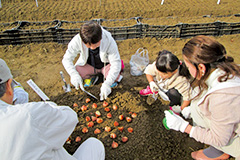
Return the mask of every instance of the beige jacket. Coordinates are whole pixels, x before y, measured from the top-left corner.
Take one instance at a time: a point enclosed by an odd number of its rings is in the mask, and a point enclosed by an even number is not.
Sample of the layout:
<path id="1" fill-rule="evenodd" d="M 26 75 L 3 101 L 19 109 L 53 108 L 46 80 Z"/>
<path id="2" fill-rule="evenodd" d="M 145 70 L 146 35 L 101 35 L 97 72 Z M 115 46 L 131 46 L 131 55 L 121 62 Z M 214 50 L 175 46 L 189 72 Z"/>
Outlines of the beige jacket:
<path id="1" fill-rule="evenodd" d="M 218 147 L 229 145 L 230 140 L 235 136 L 240 134 L 240 78 L 236 77 L 233 79 L 221 83 L 217 81 L 217 78 L 224 72 L 218 69 L 217 69 L 209 77 L 206 82 L 209 87 L 207 91 L 198 101 L 197 103 L 192 102 L 191 107 L 191 113 L 193 120 L 197 125 L 193 131 L 190 136 L 199 141 L 203 143 L 215 146 L 220 146 Z M 193 103 L 198 105 L 192 106 Z"/>
<path id="2" fill-rule="evenodd" d="M 162 89 L 166 91 L 172 88 L 173 88 L 177 89 L 179 93 L 183 96 L 183 100 L 187 101 L 190 100 L 191 89 L 189 81 L 184 77 L 180 75 L 179 76 L 179 72 L 175 73 L 171 78 L 164 80 L 162 80 L 156 67 L 156 62 L 153 63 L 148 65 L 143 73 L 151 75 L 155 78 L 158 83 L 158 84 Z"/>

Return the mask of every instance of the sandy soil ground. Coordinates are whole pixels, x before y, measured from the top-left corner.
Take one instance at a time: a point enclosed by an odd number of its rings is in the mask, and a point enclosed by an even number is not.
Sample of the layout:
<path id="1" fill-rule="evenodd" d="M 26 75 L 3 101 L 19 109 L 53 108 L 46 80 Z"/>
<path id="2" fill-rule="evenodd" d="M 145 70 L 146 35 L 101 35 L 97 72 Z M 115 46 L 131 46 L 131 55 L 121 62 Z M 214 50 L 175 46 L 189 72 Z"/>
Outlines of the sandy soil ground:
<path id="1" fill-rule="evenodd" d="M 43 44 L 33 44 L 17 46 L 0 46 L 1 58 L 5 59 L 11 69 L 15 79 L 21 83 L 30 95 L 30 101 L 40 101 L 39 96 L 27 85 L 26 81 L 31 79 L 55 102 L 60 105 L 66 105 L 70 106 L 78 113 L 80 122 L 71 136 L 72 144 L 65 144 L 65 148 L 72 154 L 80 144 L 86 139 L 91 136 L 96 137 L 103 141 L 106 148 L 106 159 L 112 160 L 113 159 L 137 159 L 141 160 L 154 159 L 191 159 L 190 153 L 203 147 L 203 144 L 198 143 L 184 134 L 172 131 L 167 131 L 162 124 L 162 120 L 164 117 L 163 111 L 168 108 L 166 104 L 162 104 L 162 100 L 158 100 L 151 105 L 147 104 L 147 97 L 141 97 L 137 92 L 147 86 L 147 82 L 145 75 L 139 76 L 132 76 L 130 73 L 129 61 L 132 54 L 134 54 L 139 47 L 143 47 L 148 49 L 151 63 L 155 59 L 157 51 L 164 49 L 170 50 L 177 55 L 181 60 L 181 48 L 187 40 L 177 39 L 168 39 L 158 40 L 149 38 L 147 39 L 141 39 L 129 40 L 117 42 L 120 50 L 121 56 L 125 63 L 126 67 L 123 74 L 124 78 L 117 88 L 114 88 L 112 93 L 107 101 L 113 117 L 110 119 L 106 118 L 106 113 L 102 106 L 102 102 L 95 101 L 94 98 L 88 105 L 84 100 L 91 97 L 80 91 L 76 91 L 73 87 L 71 93 L 64 93 L 62 87 L 63 83 L 60 76 L 59 72 L 64 71 L 68 84 L 69 82 L 69 77 L 62 66 L 61 61 L 63 55 L 66 49 L 67 45 L 51 43 Z M 229 55 L 231 55 L 235 58 L 236 62 L 240 63 L 238 48 L 240 42 L 239 35 L 218 37 L 217 39 L 226 46 Z M 104 123 L 100 124 L 95 123 L 94 127 L 90 128 L 88 134 L 83 134 L 81 131 L 83 127 L 88 126 L 85 120 L 86 116 L 91 116 L 97 110 L 101 111 Z M 121 113 L 125 116 L 130 116 L 129 112 L 135 112 L 138 116 L 129 123 L 125 121 L 119 121 L 118 117 Z M 110 148 L 113 140 L 109 137 L 110 133 L 116 133 L 118 137 L 115 141 L 119 143 L 119 147 L 115 149 Z M 91 93 L 98 97 L 101 83 L 93 87 L 87 88 Z M 123 132 L 118 131 L 117 127 L 113 125 L 114 121 L 118 121 L 124 128 Z M 90 106 L 86 112 L 82 112 L 79 108 L 83 105 Z M 122 143 L 120 138 L 126 135 L 129 139 L 127 143 Z M 112 132 L 104 132 L 105 126 L 111 126 Z M 113 112 L 112 107 L 115 103 L 120 109 Z M 135 131 L 129 134 L 126 129 L 131 126 Z M 91 109 L 92 103 L 97 103 L 98 109 Z M 93 133 L 96 128 L 100 129 L 101 133 L 97 135 Z M 77 136 L 81 137 L 82 141 L 77 143 L 74 140 Z M 79 107 L 74 108 L 72 103 L 77 103 Z"/>

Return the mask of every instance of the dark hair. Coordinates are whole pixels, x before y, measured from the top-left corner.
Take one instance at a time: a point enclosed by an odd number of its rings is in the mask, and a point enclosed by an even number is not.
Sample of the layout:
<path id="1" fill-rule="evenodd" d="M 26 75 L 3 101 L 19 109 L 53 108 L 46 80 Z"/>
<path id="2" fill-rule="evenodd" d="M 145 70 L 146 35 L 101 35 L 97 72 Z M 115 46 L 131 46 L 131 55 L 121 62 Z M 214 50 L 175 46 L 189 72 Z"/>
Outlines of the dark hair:
<path id="1" fill-rule="evenodd" d="M 200 80 L 194 79 L 191 84 L 193 87 L 198 86 L 199 86 L 200 92 L 198 95 L 202 94 L 203 89 L 207 89 L 208 87 L 205 81 L 208 77 L 210 74 L 212 69 L 219 68 L 224 71 L 225 71 L 225 74 L 219 77 L 218 80 L 220 82 L 226 81 L 236 75 L 240 77 L 240 68 L 237 64 L 233 63 L 234 59 L 231 57 L 226 56 L 226 51 L 224 46 L 211 37 L 201 35 L 193 38 L 186 43 L 182 50 L 182 54 L 194 65 L 197 71 L 197 75 L 199 73 L 198 66 L 198 64 L 204 64 L 206 68 L 206 70 L 204 76 L 202 76 Z"/>
<path id="2" fill-rule="evenodd" d="M 101 26 L 93 21 L 90 21 L 86 23 L 81 26 L 80 31 L 80 36 L 82 40 L 85 44 L 95 44 L 99 42 L 102 38 L 102 31 Z"/>
<path id="3" fill-rule="evenodd" d="M 0 98 L 6 93 L 7 83 L 9 80 L 7 80 L 7 81 L 1 84 L 0 85 Z M 12 81 L 11 86 L 13 90 L 14 88 L 14 84 Z"/>
<path id="4" fill-rule="evenodd" d="M 182 76 L 186 77 L 188 80 L 191 76 L 184 62 L 180 62 L 176 55 L 172 54 L 171 52 L 166 50 L 163 50 L 159 52 L 158 55 L 156 59 L 156 68 L 161 72 L 167 73 L 168 72 L 173 72 L 177 69 L 179 68 L 179 74 Z"/>
<path id="5" fill-rule="evenodd" d="M 0 85 L 0 98 L 5 94 L 6 90 L 6 85 L 7 81 L 1 84 Z"/>

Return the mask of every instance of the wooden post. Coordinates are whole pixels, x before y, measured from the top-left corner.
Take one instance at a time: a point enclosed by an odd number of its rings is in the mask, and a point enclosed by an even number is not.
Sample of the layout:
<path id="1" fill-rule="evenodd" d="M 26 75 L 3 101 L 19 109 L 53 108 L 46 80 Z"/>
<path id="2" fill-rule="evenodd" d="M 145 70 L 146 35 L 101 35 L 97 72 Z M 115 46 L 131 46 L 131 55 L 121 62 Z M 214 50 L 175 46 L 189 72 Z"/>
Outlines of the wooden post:
<path id="1" fill-rule="evenodd" d="M 164 2 L 164 0 L 162 0 L 161 3 L 162 6 Z"/>

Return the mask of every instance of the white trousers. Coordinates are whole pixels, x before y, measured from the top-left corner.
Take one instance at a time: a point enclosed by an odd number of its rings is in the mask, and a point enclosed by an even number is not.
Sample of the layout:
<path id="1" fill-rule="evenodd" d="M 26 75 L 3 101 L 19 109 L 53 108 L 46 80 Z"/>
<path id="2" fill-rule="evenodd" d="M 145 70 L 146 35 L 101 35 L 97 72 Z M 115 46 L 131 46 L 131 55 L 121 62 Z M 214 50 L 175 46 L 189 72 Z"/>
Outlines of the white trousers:
<path id="1" fill-rule="evenodd" d="M 102 142 L 96 138 L 90 137 L 84 142 L 80 145 L 73 155 L 77 160 L 104 160 L 105 158 L 105 150 L 104 146 Z"/>

